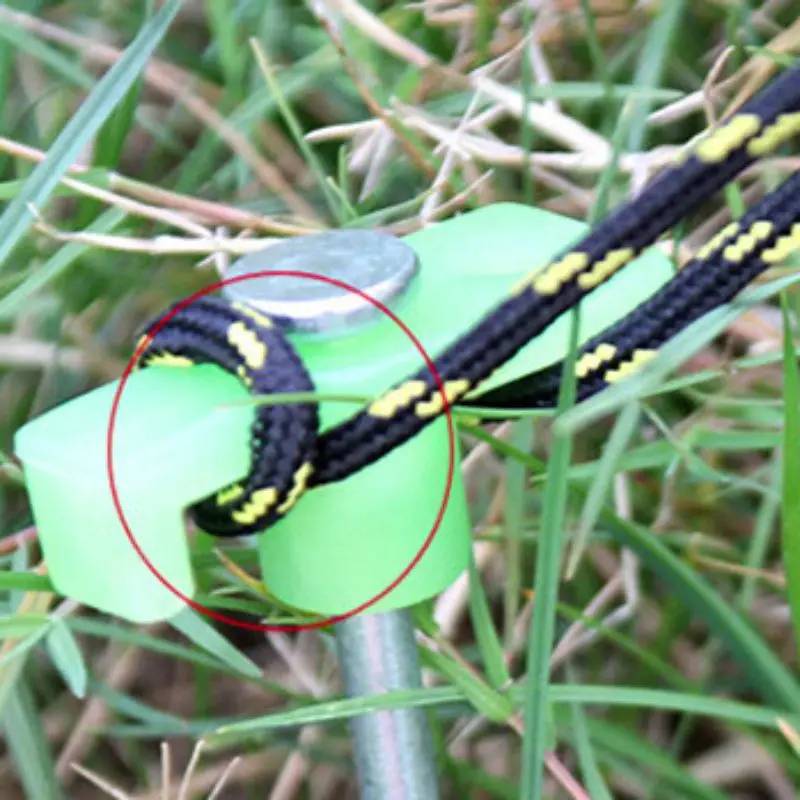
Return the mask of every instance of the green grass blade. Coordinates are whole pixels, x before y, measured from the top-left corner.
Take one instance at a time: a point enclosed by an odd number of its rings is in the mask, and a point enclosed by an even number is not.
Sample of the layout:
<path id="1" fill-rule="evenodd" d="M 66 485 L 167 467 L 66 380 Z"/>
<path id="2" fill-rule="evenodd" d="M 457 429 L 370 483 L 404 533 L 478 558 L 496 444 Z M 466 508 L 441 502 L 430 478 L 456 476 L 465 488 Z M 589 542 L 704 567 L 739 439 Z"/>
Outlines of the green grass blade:
<path id="1" fill-rule="evenodd" d="M 85 697 L 88 678 L 87 670 L 82 653 L 74 636 L 69 628 L 61 618 L 51 618 L 52 624 L 46 636 L 45 643 L 53 664 L 59 672 L 72 693 L 79 698 Z"/>
<path id="2" fill-rule="evenodd" d="M 245 656 L 208 622 L 191 609 L 188 608 L 169 621 L 171 625 L 199 647 L 217 657 L 220 661 L 239 673 L 251 677 L 257 678 L 261 676 L 261 669 L 253 662 Z"/>
<path id="3" fill-rule="evenodd" d="M 20 193 L 8 206 L 0 217 L 0 270 L 4 267 L 10 254 L 28 229 L 34 218 L 29 206 L 43 207 L 60 179 L 91 140 L 114 109 L 125 96 L 163 37 L 182 4 L 182 0 L 168 0 L 160 11 L 144 26 L 131 44 L 113 66 L 96 85 L 77 112 L 63 129 L 49 150 L 47 156 L 33 171 Z"/>
<path id="4" fill-rule="evenodd" d="M 31 692 L 24 680 L 19 680 L 8 698 L 1 718 L 5 732 L 5 739 L 27 797 L 39 800 L 59 800 L 62 795 L 58 787 L 51 751 L 43 727 L 43 719 L 38 713 Z"/>
<path id="5" fill-rule="evenodd" d="M 0 640 L 8 638 L 17 638 L 40 632 L 49 626 L 51 621 L 49 616 L 45 614 L 15 614 L 7 617 L 0 618 Z"/>
<path id="6" fill-rule="evenodd" d="M 538 800 L 541 796 L 543 781 L 544 755 L 549 745 L 549 687 L 550 658 L 555 629 L 556 611 L 561 570 L 562 545 L 568 490 L 568 472 L 572 450 L 572 434 L 556 432 L 549 461 L 534 579 L 535 599 L 530 629 L 527 656 L 527 684 L 524 712 L 525 731 L 523 742 L 523 758 L 520 800 Z M 568 356 L 565 360 L 558 407 L 559 413 L 573 405 L 575 396 L 575 361 L 579 313 L 573 311 Z"/>
<path id="7" fill-rule="evenodd" d="M 524 452 L 508 442 L 493 435 L 480 427 L 471 424 L 462 426 L 472 436 L 479 440 L 491 445 L 496 452 L 504 456 L 511 457 L 523 464 L 533 473 L 537 476 L 546 476 L 547 470 L 547 464 L 536 457 Z"/>
<path id="8" fill-rule="evenodd" d="M 582 511 L 577 531 L 571 547 L 566 570 L 566 580 L 571 580 L 575 573 L 598 517 L 605 502 L 618 468 L 619 461 L 627 445 L 637 428 L 641 414 L 640 406 L 636 403 L 629 403 L 623 410 L 617 419 L 611 434 L 604 449 Z"/>
<path id="9" fill-rule="evenodd" d="M 238 93 L 248 64 L 247 49 L 243 46 L 242 37 L 239 31 L 239 22 L 237 18 L 236 7 L 237 3 L 233 0 L 206 0 L 204 5 L 209 25 L 218 53 L 218 61 L 225 78 L 226 90 Z"/>
<path id="10" fill-rule="evenodd" d="M 506 474 L 505 529 L 506 537 L 505 556 L 506 566 L 506 578 L 504 586 L 504 605 L 503 628 L 504 640 L 507 646 L 512 640 L 517 616 L 522 595 L 522 533 L 526 503 L 525 498 L 529 476 L 525 463 L 512 457 L 507 459 Z M 530 420 L 522 420 L 514 423 L 510 438 L 512 445 L 525 453 L 530 453 L 534 442 L 534 423 Z"/>
<path id="11" fill-rule="evenodd" d="M 612 94 L 612 87 L 608 64 L 598 33 L 595 15 L 589 0 L 580 0 L 580 6 L 586 28 L 586 40 L 595 73 L 604 91 L 604 99 L 609 99 Z"/>
<path id="12" fill-rule="evenodd" d="M 283 728 L 343 721 L 368 713 L 399 708 L 428 708 L 447 703 L 465 703 L 465 696 L 462 689 L 451 685 L 390 692 L 385 694 L 324 701 L 293 708 L 275 713 L 235 722 L 219 727 L 208 739 L 211 744 L 225 744 L 257 734 Z"/>
<path id="13" fill-rule="evenodd" d="M 342 201 L 342 197 L 334 191 L 325 168 L 321 160 L 306 139 L 299 121 L 293 109 L 287 101 L 266 54 L 257 41 L 251 39 L 251 45 L 255 54 L 258 66 L 269 89 L 294 140 L 316 181 L 332 215 L 340 226 L 351 219 L 350 211 Z"/>
<path id="14" fill-rule="evenodd" d="M 785 413 L 783 449 L 782 506 L 781 522 L 783 561 L 786 578 L 786 588 L 799 663 L 800 659 L 800 492 L 797 485 L 800 480 L 800 378 L 788 310 L 787 299 L 785 293 L 782 298 L 784 367 L 784 395 Z"/>
<path id="15" fill-rule="evenodd" d="M 737 599 L 737 605 L 743 612 L 747 613 L 751 607 L 756 595 L 757 579 L 755 571 L 762 568 L 773 534 L 777 527 L 775 523 L 779 513 L 783 494 L 779 491 L 774 491 L 764 495 L 756 517 L 754 529 L 743 564 L 748 571 L 744 576 Z M 771 473 L 768 485 L 778 488 L 781 484 L 782 459 L 773 455 Z"/>
<path id="16" fill-rule="evenodd" d="M 423 666 L 429 666 L 436 670 L 446 677 L 463 692 L 464 697 L 473 705 L 476 710 L 486 718 L 495 722 L 502 723 L 507 721 L 513 712 L 513 704 L 509 695 L 496 690 L 487 684 L 483 678 L 455 659 L 445 654 L 425 648 L 420 648 L 420 660 Z"/>
<path id="17" fill-rule="evenodd" d="M 133 129 L 144 80 L 139 76 L 124 97 L 102 125 L 96 136 L 92 157 L 92 166 L 100 168 L 115 169 L 119 166 L 128 136 Z M 75 227 L 85 228 L 103 211 L 103 205 L 100 201 L 86 197 L 81 199 Z"/>
<path id="18" fill-rule="evenodd" d="M 180 661 L 238 676 L 240 680 L 247 679 L 259 684 L 272 693 L 297 700 L 297 693 L 284 688 L 279 683 L 267 680 L 262 677 L 251 677 L 238 668 L 234 668 L 212 655 L 200 650 L 152 636 L 133 627 L 127 628 L 121 625 L 86 617 L 71 616 L 65 621 L 74 632 L 99 639 L 108 640 L 130 645 Z"/>
<path id="19" fill-rule="evenodd" d="M 640 53 L 633 82 L 640 87 L 650 89 L 656 88 L 660 82 L 664 67 L 670 54 L 670 44 L 677 31 L 684 9 L 684 0 L 667 0 L 659 6 L 658 15 L 650 27 L 643 47 Z M 644 143 L 647 118 L 652 107 L 652 102 L 645 96 L 635 103 L 627 143 L 627 151 L 632 152 L 640 152 Z"/>
<path id="20" fill-rule="evenodd" d="M 614 800 L 602 776 L 584 711 L 576 702 L 569 706 L 570 712 L 571 728 L 574 738 L 574 745 L 584 784 L 592 800 Z"/>
<path id="21" fill-rule="evenodd" d="M 633 638 L 606 624 L 603 618 L 592 617 L 584 615 L 581 611 L 561 603 L 559 607 L 559 612 L 572 621 L 580 621 L 583 626 L 593 629 L 597 633 L 598 637 L 606 640 L 615 645 L 619 650 L 635 659 L 644 670 L 663 683 L 686 692 L 694 691 L 697 687 L 696 683 L 684 677 L 680 671 L 668 664 L 648 647 L 638 645 Z"/>
<path id="22" fill-rule="evenodd" d="M 506 688 L 511 679 L 506 664 L 502 645 L 496 629 L 493 622 L 489 605 L 483 586 L 480 573 L 472 556 L 469 563 L 469 607 L 473 628 L 489 682 L 496 689 Z"/>
<path id="23" fill-rule="evenodd" d="M 622 707 L 681 711 L 720 720 L 728 724 L 744 724 L 777 731 L 777 720 L 784 719 L 796 726 L 800 723 L 800 712 L 786 713 L 774 708 L 693 693 L 610 685 L 552 684 L 548 693 L 553 704 L 607 707 Z M 451 685 L 390 692 L 383 694 L 311 703 L 270 714 L 225 724 L 217 729 L 211 738 L 217 742 L 230 741 L 231 737 L 255 734 L 285 728 L 345 721 L 358 716 L 375 712 L 403 708 L 427 708 L 464 703 L 467 698 L 462 687 Z M 521 685 L 514 688 L 509 695 L 517 707 L 527 699 L 527 687 Z"/>
<path id="24" fill-rule="evenodd" d="M 165 726 L 175 734 L 181 734 L 185 731 L 186 723 L 182 718 L 152 708 L 146 704 L 134 698 L 120 692 L 101 682 L 91 681 L 90 686 L 92 695 L 102 699 L 108 707 L 119 713 L 148 724 Z"/>
<path id="25" fill-rule="evenodd" d="M 21 591 L 54 592 L 54 588 L 49 579 L 45 576 L 22 572 L 8 572 L 4 571 L 0 573 L 0 591 Z"/>
<path id="26" fill-rule="evenodd" d="M 797 722 L 800 717 L 800 711 L 785 715 L 776 709 L 702 694 L 678 692 L 668 690 L 608 685 L 559 684 L 551 686 L 551 698 L 554 703 L 577 703 L 584 705 L 603 707 L 610 706 L 618 707 L 657 708 L 666 711 L 674 710 L 727 721 L 729 724 L 738 723 L 777 729 L 777 720 L 781 717 Z"/>

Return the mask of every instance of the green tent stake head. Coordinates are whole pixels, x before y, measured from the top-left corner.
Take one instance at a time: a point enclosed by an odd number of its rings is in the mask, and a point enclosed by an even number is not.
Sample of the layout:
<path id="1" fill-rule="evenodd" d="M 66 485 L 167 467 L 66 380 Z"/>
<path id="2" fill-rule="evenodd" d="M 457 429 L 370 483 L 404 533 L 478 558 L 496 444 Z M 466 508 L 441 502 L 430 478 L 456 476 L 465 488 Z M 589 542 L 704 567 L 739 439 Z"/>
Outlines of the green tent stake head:
<path id="1" fill-rule="evenodd" d="M 396 240 L 362 231 L 345 231 L 287 241 L 235 264 L 231 275 L 274 268 L 325 273 L 366 289 L 398 315 L 433 358 L 506 296 L 511 287 L 538 265 L 542 267 L 586 231 L 586 225 L 534 207 L 503 203 L 477 210 Z M 256 539 L 265 585 L 278 599 L 292 606 L 327 615 L 344 614 L 370 600 L 401 574 L 422 546 L 436 518 L 446 484 L 448 461 L 447 420 L 438 420 L 410 442 L 349 479 L 307 492 L 287 517 Z M 195 592 L 183 511 L 191 503 L 247 474 L 253 406 L 240 382 L 211 364 L 188 369 L 152 367 L 130 376 L 120 399 L 113 448 L 115 480 L 121 505 L 138 546 L 165 581 L 188 598 Z M 94 608 L 140 623 L 168 619 L 183 609 L 185 603 L 149 570 L 126 535 L 112 501 L 105 459 L 108 424 L 116 382 L 69 401 L 28 423 L 16 434 L 15 450 L 24 468 L 31 505 L 51 579 L 60 592 Z M 288 278 L 261 278 L 235 284 L 226 293 L 265 309 L 281 322 L 311 372 L 318 392 L 375 396 L 425 364 L 416 347 L 393 321 L 344 292 L 290 283 Z M 442 591 L 467 565 L 471 526 L 457 462 L 449 502 L 434 541 L 406 579 L 368 610 L 374 612 L 409 606 Z M 584 342 L 638 306 L 673 275 L 669 259 L 652 249 L 582 302 L 580 339 Z M 569 319 L 559 320 L 491 377 L 482 390 L 497 387 L 560 360 L 567 350 Z M 350 416 L 357 408 L 345 402 L 324 402 L 320 408 L 323 430 Z"/>

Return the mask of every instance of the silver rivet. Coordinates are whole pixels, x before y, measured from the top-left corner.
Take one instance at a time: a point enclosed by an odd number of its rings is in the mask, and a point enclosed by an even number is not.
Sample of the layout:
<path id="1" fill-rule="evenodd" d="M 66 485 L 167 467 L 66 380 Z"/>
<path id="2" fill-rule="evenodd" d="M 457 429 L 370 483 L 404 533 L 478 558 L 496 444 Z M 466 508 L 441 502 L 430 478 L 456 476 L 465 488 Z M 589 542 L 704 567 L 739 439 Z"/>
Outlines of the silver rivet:
<path id="1" fill-rule="evenodd" d="M 337 230 L 324 233 L 294 238 L 249 255 L 234 263 L 226 274 L 226 278 L 273 270 L 287 270 L 317 274 L 339 280 L 364 292 L 389 307 L 396 302 L 409 287 L 418 269 L 418 261 L 415 251 L 401 240 L 387 234 L 364 230 Z M 334 285 L 301 277 L 282 276 L 274 277 L 265 276 L 227 285 L 222 291 L 228 300 L 246 303 L 268 315 L 287 332 L 335 332 L 380 317 L 380 310 L 360 296 Z"/>

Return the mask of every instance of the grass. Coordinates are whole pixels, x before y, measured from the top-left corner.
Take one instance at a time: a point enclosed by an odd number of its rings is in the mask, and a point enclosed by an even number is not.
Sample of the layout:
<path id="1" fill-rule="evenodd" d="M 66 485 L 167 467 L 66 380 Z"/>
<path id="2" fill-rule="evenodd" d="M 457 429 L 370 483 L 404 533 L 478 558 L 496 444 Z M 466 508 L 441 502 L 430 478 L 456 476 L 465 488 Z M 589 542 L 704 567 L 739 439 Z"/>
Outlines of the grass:
<path id="1" fill-rule="evenodd" d="M 0 7 L 0 467 L 0 794 L 1 798 L 336 798 L 357 796 L 347 721 L 357 715 L 393 708 L 424 708 L 433 727 L 443 798 L 537 798 L 794 798 L 800 785 L 799 572 L 797 311 L 796 264 L 785 265 L 675 338 L 644 371 L 575 407 L 566 386 L 560 415 L 522 414 L 511 423 L 457 413 L 476 546 L 465 582 L 415 609 L 426 686 L 383 696 L 346 698 L 340 693 L 331 631 L 267 635 L 224 628 L 189 610 L 169 623 L 141 626 L 106 616 L 58 595 L 46 574 L 13 445 L 14 431 L 43 411 L 120 376 L 141 322 L 216 278 L 228 259 L 286 238 L 332 227 L 381 227 L 401 236 L 495 201 L 530 202 L 586 222 L 601 218 L 727 109 L 798 53 L 800 4 L 691 3 L 597 0 L 552 4 L 553 13 L 533 12 L 524 4 L 317 4 L 220 0 L 117 4 L 22 0 Z M 271 618 L 295 613 L 272 604 L 252 547 L 191 540 L 201 599 L 217 607 Z M 676 265 L 800 163 L 790 148 L 741 177 L 663 243 Z M 345 387 L 324 402 L 364 401 Z"/>

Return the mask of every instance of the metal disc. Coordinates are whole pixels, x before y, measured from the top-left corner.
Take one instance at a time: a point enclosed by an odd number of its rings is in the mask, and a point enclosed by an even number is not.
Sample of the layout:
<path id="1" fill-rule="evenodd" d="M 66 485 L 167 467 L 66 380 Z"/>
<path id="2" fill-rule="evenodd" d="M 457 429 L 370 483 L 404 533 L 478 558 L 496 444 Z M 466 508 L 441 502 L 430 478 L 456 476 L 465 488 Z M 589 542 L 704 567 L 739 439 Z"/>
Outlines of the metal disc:
<path id="1" fill-rule="evenodd" d="M 250 254 L 234 263 L 226 274 L 227 278 L 273 270 L 299 271 L 336 279 L 356 288 L 387 306 L 396 302 L 409 287 L 418 269 L 418 261 L 415 251 L 399 239 L 390 235 L 366 230 L 337 230 L 288 240 L 256 253 Z M 299 276 L 260 276 L 253 279 L 226 285 L 222 291 L 228 300 L 246 303 L 265 313 L 288 332 L 328 332 L 350 327 L 378 317 L 382 312 L 364 298 L 346 289 L 321 281 Z"/>

